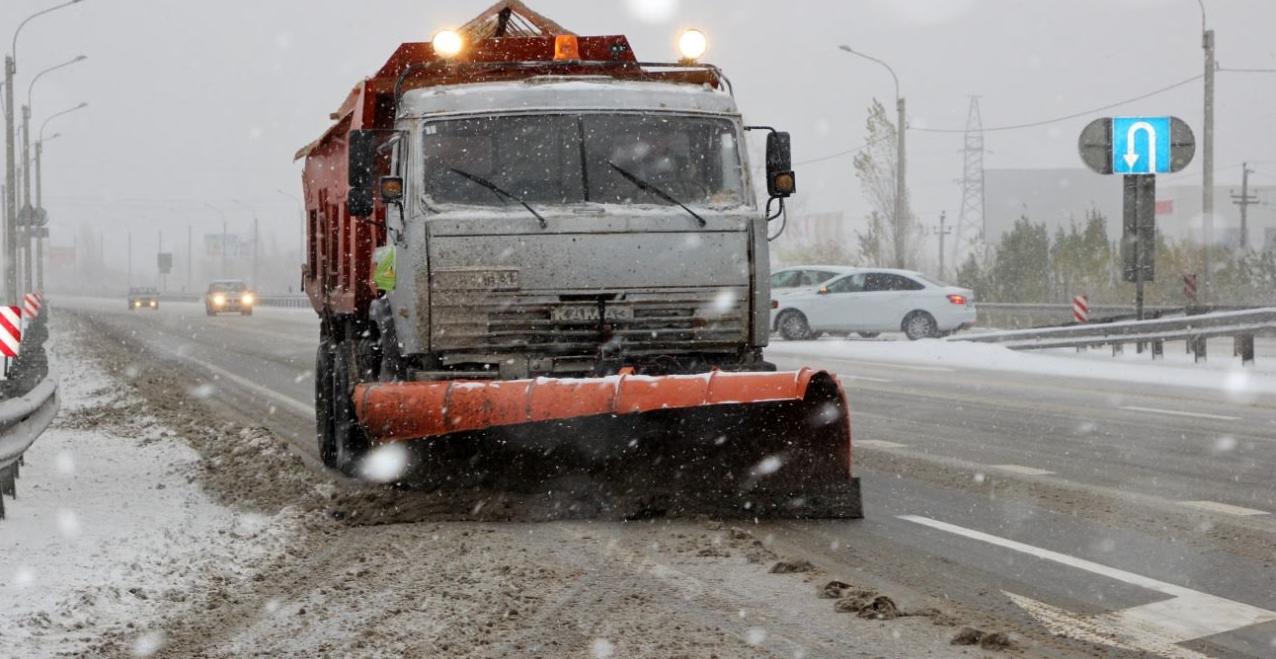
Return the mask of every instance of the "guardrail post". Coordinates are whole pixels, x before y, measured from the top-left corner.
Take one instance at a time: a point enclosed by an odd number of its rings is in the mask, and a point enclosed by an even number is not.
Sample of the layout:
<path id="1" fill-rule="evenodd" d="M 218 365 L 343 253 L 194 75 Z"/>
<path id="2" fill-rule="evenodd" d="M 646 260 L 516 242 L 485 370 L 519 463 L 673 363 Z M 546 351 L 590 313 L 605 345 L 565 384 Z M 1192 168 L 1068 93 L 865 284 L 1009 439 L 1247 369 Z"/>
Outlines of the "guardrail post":
<path id="1" fill-rule="evenodd" d="M 0 499 L 5 495 L 16 498 L 16 486 L 13 465 L 10 465 L 0 470 Z"/>
<path id="2" fill-rule="evenodd" d="M 1151 356 L 1153 360 L 1163 359 L 1164 355 L 1164 341 L 1160 340 L 1155 340 L 1151 342 Z"/>
<path id="3" fill-rule="evenodd" d="M 1238 335 L 1234 337 L 1234 356 L 1241 356 L 1242 365 L 1249 365 L 1253 364 L 1255 360 L 1254 349 L 1254 334 L 1245 334 L 1243 335 Z"/>
<path id="4" fill-rule="evenodd" d="M 1120 342 L 1112 342 L 1112 351 L 1114 357 L 1123 353 L 1123 344 Z"/>
<path id="5" fill-rule="evenodd" d="M 1194 362 L 1197 363 L 1207 360 L 1207 339 L 1204 337 L 1192 337 L 1189 341 L 1192 345 L 1192 351 L 1194 355 Z"/>

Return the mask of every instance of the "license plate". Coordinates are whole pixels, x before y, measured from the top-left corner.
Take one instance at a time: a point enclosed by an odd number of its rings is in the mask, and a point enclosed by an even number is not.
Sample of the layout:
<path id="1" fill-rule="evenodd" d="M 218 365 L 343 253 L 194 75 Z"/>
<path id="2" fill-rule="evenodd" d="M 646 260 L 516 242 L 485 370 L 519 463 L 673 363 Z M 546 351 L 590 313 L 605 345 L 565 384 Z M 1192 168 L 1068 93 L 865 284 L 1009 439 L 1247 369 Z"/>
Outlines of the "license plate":
<path id="1" fill-rule="evenodd" d="M 583 306 L 564 306 L 556 307 L 551 310 L 551 318 L 555 321 L 600 321 L 600 311 L 597 305 Z M 604 306 L 601 317 L 606 320 L 628 320 L 633 318 L 633 311 L 631 307 L 617 306 Z"/>

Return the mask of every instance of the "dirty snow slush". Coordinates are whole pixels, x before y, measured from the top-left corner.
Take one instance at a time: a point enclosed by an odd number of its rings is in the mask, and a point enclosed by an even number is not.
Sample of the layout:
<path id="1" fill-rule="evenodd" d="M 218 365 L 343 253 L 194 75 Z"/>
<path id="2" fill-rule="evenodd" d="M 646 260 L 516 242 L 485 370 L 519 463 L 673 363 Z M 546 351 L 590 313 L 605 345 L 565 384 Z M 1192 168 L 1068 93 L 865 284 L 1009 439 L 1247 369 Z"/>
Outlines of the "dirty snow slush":
<path id="1" fill-rule="evenodd" d="M 705 520 L 551 521 L 511 500 L 444 502 L 430 495 L 359 485 L 310 469 L 286 443 L 265 429 L 232 424 L 216 412 L 203 375 L 105 330 L 70 312 L 54 324 L 69 368 L 103 373 L 100 389 L 117 392 L 136 412 L 90 417 L 71 409 L 61 424 L 116 428 L 127 437 L 143 414 L 154 418 L 155 438 L 131 440 L 197 455 L 171 470 L 226 519 L 253 519 L 255 536 L 272 542 L 237 537 L 230 527 L 212 532 L 230 550 L 262 543 L 266 548 L 227 557 L 221 570 L 194 571 L 190 580 L 178 586 L 161 614 L 146 618 L 144 606 L 125 599 L 118 610 L 134 624 L 83 624 L 74 637 L 92 655 L 125 656 L 157 651 L 162 656 L 522 656 L 846 656 L 971 656 L 988 650 L 952 644 L 960 615 L 939 612 L 944 602 L 903 589 L 875 593 L 859 614 L 820 596 L 827 583 L 848 576 L 772 550 L 774 538 L 748 523 Z M 157 493 L 145 485 L 117 495 L 120 507 L 154 499 Z M 103 570 L 100 587 L 128 592 L 110 570 Z M 133 460 L 154 471 L 149 457 Z M 1024 653 L 1024 644 L 1011 644 L 1011 653 Z M 44 646 L 31 647 L 33 655 L 51 651 Z"/>

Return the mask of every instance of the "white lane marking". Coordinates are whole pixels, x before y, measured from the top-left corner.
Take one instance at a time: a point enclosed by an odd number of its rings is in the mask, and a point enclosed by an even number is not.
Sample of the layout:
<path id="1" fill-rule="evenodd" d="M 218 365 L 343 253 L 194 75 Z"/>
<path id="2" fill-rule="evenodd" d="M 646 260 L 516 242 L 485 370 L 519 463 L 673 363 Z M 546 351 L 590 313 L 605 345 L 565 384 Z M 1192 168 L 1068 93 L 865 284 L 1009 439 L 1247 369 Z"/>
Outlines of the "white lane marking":
<path id="1" fill-rule="evenodd" d="M 1121 409 L 1132 411 L 1198 418 L 1231 421 L 1239 420 L 1240 417 L 1202 413 L 1173 410 L 1136 406 L 1122 406 Z"/>
<path id="2" fill-rule="evenodd" d="M 856 446 L 874 448 L 890 449 L 895 448 L 906 448 L 905 444 L 881 440 L 853 440 L 852 447 Z"/>
<path id="3" fill-rule="evenodd" d="M 1001 465 L 992 465 L 991 468 L 1009 472 L 1027 475 L 1049 475 L 1055 473 L 1051 471 L 1021 465 L 1007 464 Z"/>
<path id="4" fill-rule="evenodd" d="M 889 379 L 857 375 L 853 375 L 838 373 L 837 378 L 845 380 L 853 380 L 880 383 L 892 383 L 893 381 Z"/>
<path id="5" fill-rule="evenodd" d="M 956 369 L 945 367 L 925 366 L 897 363 L 867 361 L 841 358 L 835 356 L 830 358 L 831 360 L 848 363 L 865 365 L 890 369 L 899 369 L 930 372 L 952 372 Z"/>
<path id="6" fill-rule="evenodd" d="M 202 367 L 220 377 L 230 381 L 252 392 L 269 398 L 296 412 L 305 416 L 312 416 L 316 413 L 313 405 L 298 400 L 258 384 L 205 361 L 189 356 L 179 356 L 179 358 Z"/>
<path id="7" fill-rule="evenodd" d="M 1147 604 L 1095 615 L 1078 615 L 1027 597 L 1005 592 L 1010 599 L 1046 626 L 1052 633 L 1103 645 L 1168 657 L 1205 657 L 1176 644 L 1276 620 L 1275 612 L 1172 584 L 1068 555 L 921 516 L 901 515 L 900 519 L 1012 550 L 1171 596 L 1167 599 Z"/>
<path id="8" fill-rule="evenodd" d="M 1267 511 L 1248 508 L 1217 502 L 1201 500 L 1203 501 L 1183 501 L 1177 502 L 1181 505 L 1206 511 L 1238 516 L 1257 516 L 1271 514 Z"/>

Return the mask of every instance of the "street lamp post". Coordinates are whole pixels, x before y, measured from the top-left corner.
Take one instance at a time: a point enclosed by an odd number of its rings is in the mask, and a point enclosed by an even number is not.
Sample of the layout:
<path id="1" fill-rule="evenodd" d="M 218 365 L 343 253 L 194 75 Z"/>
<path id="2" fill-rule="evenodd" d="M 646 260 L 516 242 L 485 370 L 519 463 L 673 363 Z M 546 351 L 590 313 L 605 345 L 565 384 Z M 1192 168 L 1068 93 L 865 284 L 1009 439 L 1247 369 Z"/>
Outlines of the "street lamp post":
<path id="1" fill-rule="evenodd" d="M 221 247 L 220 245 L 221 257 L 221 277 L 224 278 L 228 277 L 227 266 L 226 242 L 227 236 L 227 222 L 225 213 L 219 208 L 205 201 L 205 206 L 217 213 L 221 216 L 222 220 Z"/>
<path id="2" fill-rule="evenodd" d="M 301 199 L 297 196 L 277 188 L 276 192 L 281 195 L 291 199 L 297 203 L 301 222 L 299 236 L 299 255 L 302 262 L 304 263 L 307 257 L 306 250 L 306 243 L 305 239 L 307 222 L 305 209 Z"/>
<path id="3" fill-rule="evenodd" d="M 855 50 L 846 45 L 840 45 L 841 50 L 879 64 L 889 72 L 894 82 L 897 114 L 897 153 L 894 210 L 894 238 L 895 266 L 902 268 L 907 267 L 907 228 L 906 187 L 906 151 L 905 147 L 906 115 L 905 99 L 900 93 L 899 80 L 894 70 L 886 62 Z"/>
<path id="4" fill-rule="evenodd" d="M 57 65 L 42 70 L 33 77 L 28 86 L 27 104 L 22 107 L 23 171 L 23 203 L 19 218 L 25 217 L 22 234 L 25 288 L 31 288 L 34 281 L 32 277 L 32 233 L 39 229 L 35 223 L 37 216 L 36 209 L 41 207 L 38 203 L 33 205 L 31 196 L 32 178 L 30 168 L 31 163 L 30 144 L 30 120 L 32 112 L 31 98 L 35 84 L 46 74 L 82 61 L 87 58 L 84 54 Z M 37 271 L 42 270 L 42 265 L 36 264 Z M 36 289 L 42 287 L 42 283 L 36 283 Z M 37 237 L 37 243 L 42 240 Z"/>
<path id="5" fill-rule="evenodd" d="M 258 255 L 259 253 L 258 216 L 254 208 L 248 204 L 237 199 L 232 199 L 233 202 L 245 208 L 251 213 L 253 220 L 252 228 L 253 240 L 252 267 L 251 273 L 250 286 L 254 287 L 258 287 Z"/>
<path id="6" fill-rule="evenodd" d="M 68 109 L 52 114 L 41 124 L 36 145 L 36 157 L 35 161 L 36 171 L 35 179 L 36 191 L 36 201 L 35 208 L 42 209 L 42 158 L 43 142 L 48 141 L 44 137 L 44 131 L 52 120 L 78 110 L 88 107 L 88 102 L 83 102 Z M 43 290 L 43 235 L 36 235 L 36 255 L 35 259 L 37 289 Z M 30 251 L 29 233 L 26 243 L 26 251 L 29 257 Z M 27 275 L 30 281 L 30 258 L 28 258 Z M 51 139 L 61 134 L 55 134 Z"/>
<path id="7" fill-rule="evenodd" d="M 14 32 L 10 51 L 5 58 L 5 79 L 4 83 L 5 105 L 5 138 L 6 146 L 5 161 L 6 165 L 5 224 L 6 251 L 5 276 L 5 294 L 10 303 L 16 303 L 18 297 L 17 274 L 17 248 L 16 165 L 13 93 L 14 77 L 17 71 L 16 62 L 16 49 L 19 35 L 27 23 L 39 16 L 82 2 L 82 0 L 71 0 L 32 14 L 22 21 Z"/>
<path id="8" fill-rule="evenodd" d="M 44 142 L 60 137 L 61 133 L 56 133 L 45 139 L 41 132 L 41 137 L 37 140 L 35 148 L 35 165 L 36 207 L 42 209 L 42 154 Z M 36 239 L 37 250 L 35 263 L 36 267 L 36 290 L 44 290 L 43 245 L 43 234 L 37 234 Z"/>

